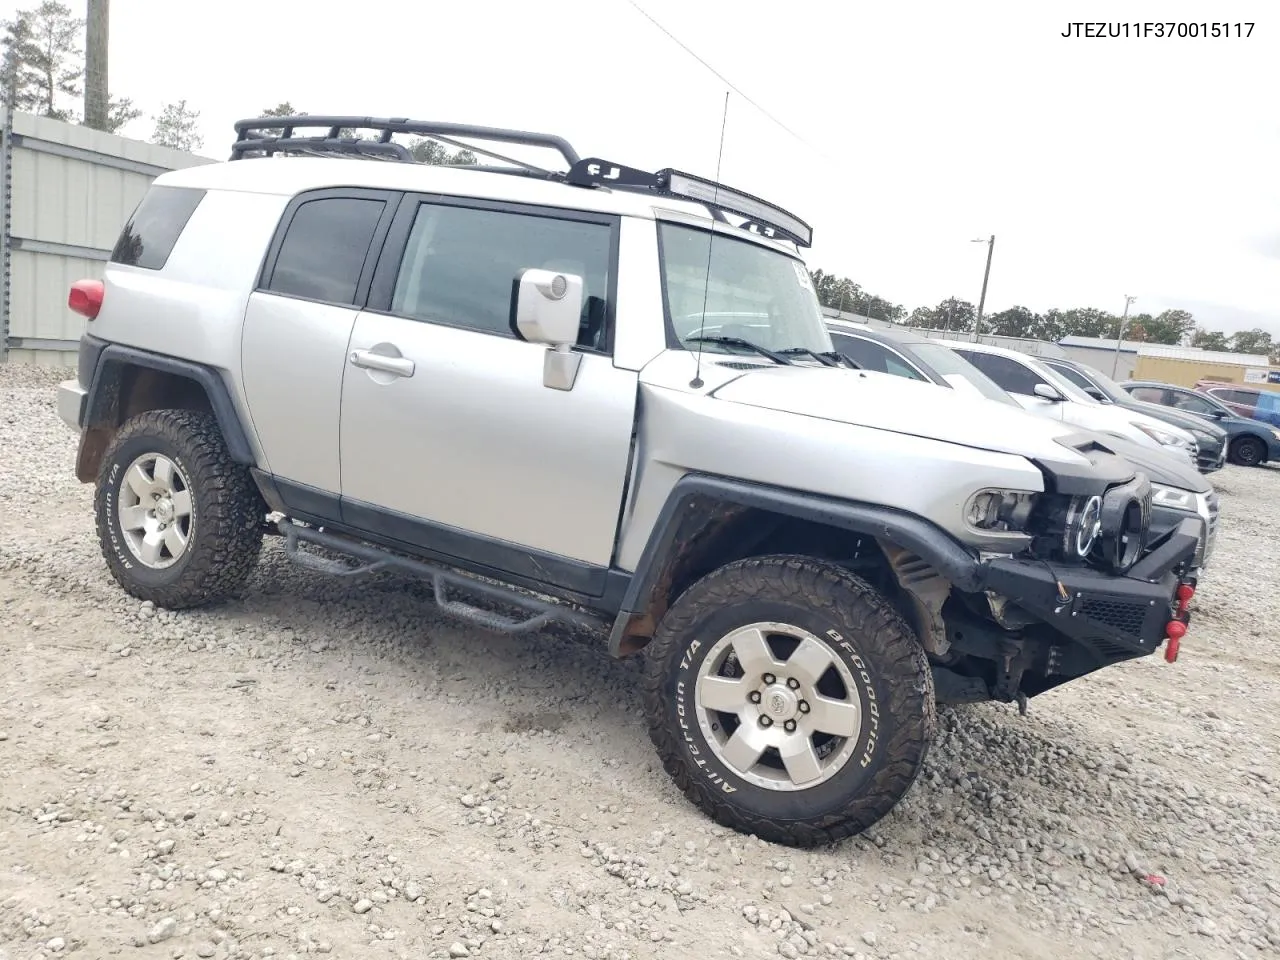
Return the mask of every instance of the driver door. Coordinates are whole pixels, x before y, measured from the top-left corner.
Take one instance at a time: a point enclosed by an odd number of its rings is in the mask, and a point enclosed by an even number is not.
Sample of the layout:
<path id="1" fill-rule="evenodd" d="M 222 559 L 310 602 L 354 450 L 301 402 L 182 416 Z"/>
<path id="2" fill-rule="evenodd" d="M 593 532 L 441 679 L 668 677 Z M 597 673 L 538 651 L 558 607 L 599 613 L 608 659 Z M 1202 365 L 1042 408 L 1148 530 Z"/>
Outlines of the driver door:
<path id="1" fill-rule="evenodd" d="M 630 457 L 638 391 L 638 373 L 616 368 L 610 355 L 619 223 L 615 216 L 467 200 L 407 195 L 389 231 L 365 309 L 356 318 L 348 350 L 341 408 L 341 468 L 344 521 L 451 557 L 591 593 L 612 561 Z M 518 339 L 510 328 L 514 280 L 524 268 L 546 268 L 583 276 L 585 293 L 578 345 L 581 363 L 571 390 L 544 386 L 545 347 Z"/>

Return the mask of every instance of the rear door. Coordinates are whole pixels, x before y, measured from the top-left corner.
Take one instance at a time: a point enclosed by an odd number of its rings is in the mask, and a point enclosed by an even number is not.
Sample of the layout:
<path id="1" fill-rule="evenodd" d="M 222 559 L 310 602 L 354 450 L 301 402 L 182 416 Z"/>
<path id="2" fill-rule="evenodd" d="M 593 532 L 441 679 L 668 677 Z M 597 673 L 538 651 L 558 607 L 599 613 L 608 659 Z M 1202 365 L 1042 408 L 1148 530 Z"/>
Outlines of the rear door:
<path id="1" fill-rule="evenodd" d="M 352 188 L 309 192 L 299 195 L 288 205 L 264 263 L 257 289 L 250 295 L 244 320 L 241 348 L 241 371 L 249 410 L 267 462 L 285 504 L 301 515 L 336 520 L 341 486 L 339 463 L 340 403 L 348 344 L 359 308 L 368 291 L 380 236 L 386 234 L 398 194 Z"/>
<path id="2" fill-rule="evenodd" d="M 348 351 L 341 412 L 341 476 L 345 522 L 451 556 L 592 594 L 611 563 L 630 459 L 639 374 L 613 366 L 612 340 L 620 223 L 616 216 L 457 198 L 407 196 L 401 205 L 380 258 L 367 309 L 356 320 Z M 584 277 L 585 295 L 578 345 L 581 364 L 572 390 L 544 386 L 545 346 L 518 340 L 511 329 L 512 296 L 517 273 L 530 267 L 560 270 Z"/>

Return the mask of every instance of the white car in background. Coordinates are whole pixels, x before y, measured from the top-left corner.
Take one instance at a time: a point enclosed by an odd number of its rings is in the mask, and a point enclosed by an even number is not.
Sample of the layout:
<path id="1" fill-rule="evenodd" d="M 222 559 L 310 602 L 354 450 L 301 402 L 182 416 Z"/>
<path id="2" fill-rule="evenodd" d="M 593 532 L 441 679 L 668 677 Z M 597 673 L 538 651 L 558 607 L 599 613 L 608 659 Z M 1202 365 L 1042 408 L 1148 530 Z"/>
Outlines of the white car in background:
<path id="1" fill-rule="evenodd" d="M 1195 466 L 1197 453 L 1196 438 L 1186 430 L 1139 412 L 1100 403 L 1036 357 L 1013 350 L 980 343 L 950 342 L 946 345 L 962 356 L 1010 394 L 1025 409 L 1035 414 L 1064 421 L 1103 434 L 1129 440 L 1144 446 L 1179 455 Z"/>

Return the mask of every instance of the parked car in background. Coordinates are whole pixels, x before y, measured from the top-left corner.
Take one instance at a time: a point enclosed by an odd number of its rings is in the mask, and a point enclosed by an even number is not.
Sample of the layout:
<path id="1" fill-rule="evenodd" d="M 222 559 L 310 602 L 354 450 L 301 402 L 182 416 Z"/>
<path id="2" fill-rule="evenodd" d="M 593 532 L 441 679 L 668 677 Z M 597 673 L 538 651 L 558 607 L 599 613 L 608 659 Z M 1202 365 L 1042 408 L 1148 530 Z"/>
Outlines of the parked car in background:
<path id="1" fill-rule="evenodd" d="M 1118 385 L 1135 399 L 1151 404 L 1160 404 L 1214 423 L 1228 434 L 1227 459 L 1233 463 L 1245 466 L 1256 466 L 1271 461 L 1280 461 L 1280 429 L 1266 424 L 1259 420 L 1240 416 L 1231 407 L 1211 394 L 1176 385 L 1144 380 L 1125 380 Z"/>
<path id="2" fill-rule="evenodd" d="M 1197 466 L 1203 472 L 1212 472 L 1222 468 L 1225 460 L 1228 436 L 1225 430 L 1194 415 L 1180 412 L 1170 407 L 1143 402 L 1127 393 L 1113 380 L 1097 369 L 1070 359 L 1043 357 L 1042 362 L 1051 369 L 1059 373 L 1101 404 L 1110 404 L 1150 416 L 1188 431 L 1195 438 L 1197 445 Z"/>
<path id="3" fill-rule="evenodd" d="M 948 342 L 949 347 L 985 373 L 1027 410 L 1109 436 L 1115 436 L 1168 452 L 1178 452 L 1193 466 L 1196 462 L 1197 447 L 1195 439 L 1189 432 L 1145 414 L 1099 403 L 1036 357 L 1013 350 L 978 343 Z"/>
<path id="4" fill-rule="evenodd" d="M 1195 389 L 1222 402 L 1239 415 L 1276 426 L 1280 426 L 1280 393 L 1236 384 L 1222 383 L 1221 381 L 1201 380 L 1196 385 Z"/>
<path id="5" fill-rule="evenodd" d="M 827 328 L 837 352 L 868 370 L 927 382 L 968 394 L 975 394 L 993 402 L 1023 410 L 1016 400 L 980 370 L 942 342 L 904 331 L 879 329 L 850 321 L 827 319 Z M 1097 436 L 1099 441 L 1147 475 L 1153 486 L 1151 536 L 1155 539 L 1173 530 L 1189 515 L 1200 521 L 1200 542 L 1193 562 L 1197 574 L 1206 566 L 1213 549 L 1219 514 L 1219 499 L 1213 488 L 1180 451 L 1168 452 L 1115 436 Z M 1028 418 L 1036 415 L 1030 411 L 1023 411 Z"/>

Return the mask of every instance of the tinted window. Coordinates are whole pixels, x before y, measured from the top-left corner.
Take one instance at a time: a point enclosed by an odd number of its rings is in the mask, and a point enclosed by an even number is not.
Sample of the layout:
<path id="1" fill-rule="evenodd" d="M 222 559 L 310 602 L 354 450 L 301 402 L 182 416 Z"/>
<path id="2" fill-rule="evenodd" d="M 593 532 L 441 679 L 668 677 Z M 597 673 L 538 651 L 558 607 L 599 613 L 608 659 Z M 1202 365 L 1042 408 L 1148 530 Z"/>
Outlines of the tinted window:
<path id="1" fill-rule="evenodd" d="M 1097 386 L 1078 371 L 1071 367 L 1049 363 L 1050 368 L 1060 375 L 1087 392 L 1098 390 Z"/>
<path id="2" fill-rule="evenodd" d="M 1148 387 L 1137 387 L 1129 390 L 1130 396 L 1139 401 L 1157 404 L 1166 404 L 1165 392 L 1161 389 Z"/>
<path id="3" fill-rule="evenodd" d="M 163 186 L 151 186 L 123 229 L 111 254 L 111 262 L 156 270 L 162 269 L 184 228 L 206 193 L 202 190 Z"/>
<path id="4" fill-rule="evenodd" d="M 1179 392 L 1172 392 L 1172 406 L 1179 409 L 1201 414 L 1210 414 L 1221 408 L 1206 398 L 1193 393 Z"/>
<path id="5" fill-rule="evenodd" d="M 383 200 L 333 197 L 308 201 L 298 207 L 289 224 L 267 287 L 271 292 L 338 304 L 354 304 L 358 282 L 379 219 L 385 205 Z"/>
<path id="6" fill-rule="evenodd" d="M 832 333 L 832 340 L 837 350 L 851 359 L 864 369 L 917 380 L 925 379 L 880 343 L 860 337 Z"/>
<path id="7" fill-rule="evenodd" d="M 576 274 L 584 279 L 584 295 L 579 344 L 596 349 L 606 349 L 611 232 L 609 225 L 541 216 L 422 203 L 417 212 L 392 296 L 391 311 L 398 315 L 512 337 L 510 321 L 514 281 L 524 268 L 540 268 Z"/>
<path id="8" fill-rule="evenodd" d="M 1008 392 L 1024 395 L 1034 395 L 1034 386 L 1047 382 L 1027 367 L 1013 359 L 997 355 L 954 348 L 957 352 Z"/>
<path id="9" fill-rule="evenodd" d="M 1210 394 L 1226 402 L 1239 404 L 1247 406 L 1253 406 L 1256 402 L 1256 395 L 1250 392 L 1238 390 L 1219 388 L 1211 388 Z"/>

